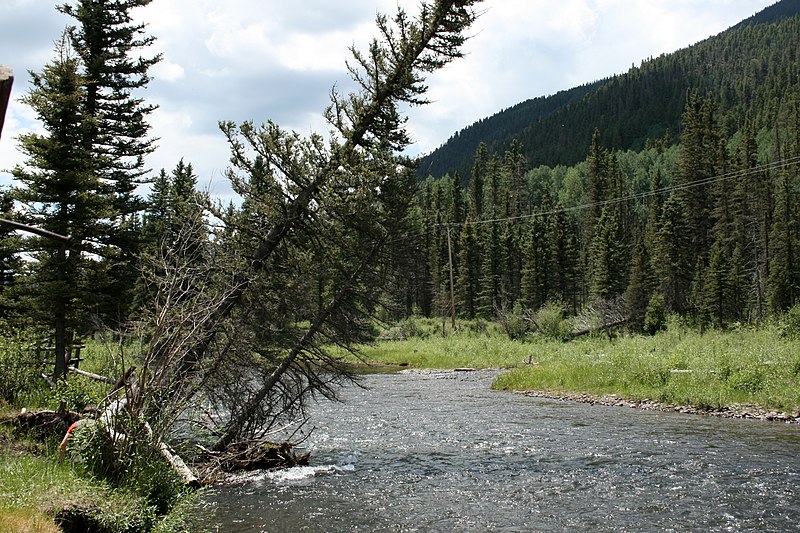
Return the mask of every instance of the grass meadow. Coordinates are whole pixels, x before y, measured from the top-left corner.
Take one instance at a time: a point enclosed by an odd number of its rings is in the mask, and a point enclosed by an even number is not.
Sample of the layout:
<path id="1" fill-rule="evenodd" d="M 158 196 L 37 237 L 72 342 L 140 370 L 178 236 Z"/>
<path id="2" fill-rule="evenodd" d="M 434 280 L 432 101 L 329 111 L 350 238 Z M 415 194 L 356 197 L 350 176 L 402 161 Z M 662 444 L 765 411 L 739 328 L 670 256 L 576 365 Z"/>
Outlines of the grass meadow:
<path id="1" fill-rule="evenodd" d="M 522 340 L 511 340 L 494 325 L 467 323 L 454 333 L 446 322 L 443 336 L 442 322 L 423 319 L 413 327 L 400 325 L 394 334 L 390 328 L 374 345 L 362 347 L 365 360 L 420 368 L 449 369 L 461 367 L 507 369 L 494 383 L 495 388 L 503 390 L 532 390 L 570 393 L 615 394 L 633 400 L 650 400 L 662 403 L 709 408 L 721 408 L 734 405 L 749 405 L 795 413 L 800 407 L 800 341 L 786 335 L 779 326 L 700 332 L 673 320 L 667 329 L 653 336 L 600 334 L 581 337 L 565 342 L 532 335 Z"/>

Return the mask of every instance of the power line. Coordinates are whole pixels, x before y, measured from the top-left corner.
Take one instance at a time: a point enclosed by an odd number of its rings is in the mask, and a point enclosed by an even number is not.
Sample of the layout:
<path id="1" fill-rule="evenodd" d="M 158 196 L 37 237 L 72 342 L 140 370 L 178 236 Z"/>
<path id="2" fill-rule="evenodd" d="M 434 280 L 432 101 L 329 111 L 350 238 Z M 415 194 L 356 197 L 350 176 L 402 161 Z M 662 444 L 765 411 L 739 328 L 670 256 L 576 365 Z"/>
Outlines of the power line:
<path id="1" fill-rule="evenodd" d="M 673 185 L 653 190 L 576 206 L 568 207 L 509 217 L 484 220 L 443 223 L 437 223 L 434 227 L 461 227 L 471 225 L 479 225 L 504 222 L 508 222 L 577 211 L 597 207 L 603 207 L 633 200 L 640 200 L 658 195 L 720 182 L 735 178 L 742 178 L 772 170 L 779 170 L 795 164 L 800 164 L 800 156 L 756 166 L 752 168 L 702 179 L 684 184 Z"/>

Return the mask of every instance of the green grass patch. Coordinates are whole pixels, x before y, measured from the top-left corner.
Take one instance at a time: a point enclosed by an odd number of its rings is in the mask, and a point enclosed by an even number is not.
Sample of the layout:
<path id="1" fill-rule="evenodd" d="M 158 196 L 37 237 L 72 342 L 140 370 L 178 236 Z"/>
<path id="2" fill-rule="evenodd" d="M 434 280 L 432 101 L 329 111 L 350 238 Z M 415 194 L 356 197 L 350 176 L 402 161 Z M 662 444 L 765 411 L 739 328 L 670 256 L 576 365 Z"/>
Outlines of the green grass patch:
<path id="1" fill-rule="evenodd" d="M 444 337 L 440 320 L 435 323 L 422 322 L 406 329 L 424 333 L 410 336 L 399 335 L 362 348 L 366 360 L 405 365 L 420 368 L 443 369 L 463 367 L 511 369 L 496 379 L 494 387 L 503 390 L 537 390 L 570 393 L 615 394 L 634 400 L 651 400 L 668 404 L 715 408 L 737 405 L 750 405 L 789 412 L 800 410 L 800 342 L 784 334 L 780 324 L 756 329 L 742 328 L 731 331 L 713 331 L 701 333 L 673 320 L 668 329 L 653 336 L 622 336 L 611 339 L 605 335 L 585 336 L 569 342 L 561 342 L 537 336 L 512 341 L 491 323 L 480 328 L 464 327 L 453 333 L 446 328 Z"/>
<path id="2" fill-rule="evenodd" d="M 614 340 L 603 338 L 584 339 L 564 344 L 544 342 L 539 348 L 536 364 L 517 369 L 498 378 L 495 388 L 509 390 L 549 390 L 601 394 L 614 393 L 632 399 L 648 399 L 670 404 L 715 408 L 743 404 L 795 412 L 800 406 L 800 343 L 787 339 L 771 329 L 700 333 L 680 329 L 661 333 L 652 337 L 626 337 Z"/>
<path id="3" fill-rule="evenodd" d="M 366 360 L 388 364 L 401 364 L 419 368 L 440 369 L 448 369 L 465 367 L 474 368 L 511 368 L 522 364 L 531 354 L 531 344 L 512 340 L 507 337 L 497 333 L 488 334 L 464 329 L 454 333 L 448 331 L 446 336 L 442 336 L 440 323 L 437 333 L 421 337 L 412 337 L 396 340 L 379 340 L 375 344 L 360 347 L 360 352 Z"/>
<path id="4" fill-rule="evenodd" d="M 98 523 L 112 531 L 150 530 L 157 521 L 155 512 L 142 499 L 123 491 L 115 491 L 103 484 L 83 475 L 79 467 L 71 463 L 57 461 L 51 457 L 11 452 L 3 449 L 0 453 L 0 522 L 4 521 L 3 516 L 9 519 L 41 521 L 44 516 L 53 524 L 56 514 L 65 509 L 78 507 L 85 510 Z"/>
<path id="5" fill-rule="evenodd" d="M 190 531 L 190 510 L 194 511 L 194 497 L 189 494 L 177 500 L 169 514 L 163 515 L 147 500 L 129 490 L 115 489 L 85 473 L 81 465 L 67 461 L 60 462 L 48 451 L 21 441 L 11 441 L 9 435 L 5 430 L 0 438 L 0 524 L 18 524 L 21 528 L 7 531 L 60 531 L 54 528 L 56 515 L 66 510 L 80 509 L 81 514 L 88 517 L 93 523 L 101 526 L 107 531 Z M 0 532 L 5 531 L 1 525 Z"/>

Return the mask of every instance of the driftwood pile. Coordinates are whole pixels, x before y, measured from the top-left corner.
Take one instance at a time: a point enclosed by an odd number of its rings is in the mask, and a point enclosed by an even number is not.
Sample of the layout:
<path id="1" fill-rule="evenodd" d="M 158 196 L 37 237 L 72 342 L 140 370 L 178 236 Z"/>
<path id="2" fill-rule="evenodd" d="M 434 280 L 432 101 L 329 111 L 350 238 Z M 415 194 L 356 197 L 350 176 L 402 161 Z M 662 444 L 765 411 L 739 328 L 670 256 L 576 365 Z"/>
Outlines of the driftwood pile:
<path id="1" fill-rule="evenodd" d="M 308 465 L 310 453 L 298 454 L 295 450 L 295 445 L 289 442 L 276 443 L 261 441 L 241 442 L 230 445 L 224 452 L 216 452 L 202 447 L 194 467 L 201 472 L 201 477 L 208 479 L 218 478 L 222 475 L 245 471 L 266 470 Z"/>

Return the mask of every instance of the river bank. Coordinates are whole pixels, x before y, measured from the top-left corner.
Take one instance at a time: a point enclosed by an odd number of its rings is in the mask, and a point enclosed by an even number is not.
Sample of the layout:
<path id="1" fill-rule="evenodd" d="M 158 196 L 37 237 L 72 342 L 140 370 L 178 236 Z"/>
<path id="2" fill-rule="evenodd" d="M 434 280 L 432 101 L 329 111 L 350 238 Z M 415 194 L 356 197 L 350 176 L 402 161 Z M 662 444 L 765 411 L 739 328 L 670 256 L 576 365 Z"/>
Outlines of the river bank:
<path id="1" fill-rule="evenodd" d="M 800 424 L 800 410 L 789 413 L 766 409 L 751 405 L 731 405 L 720 408 L 696 407 L 697 406 L 665 404 L 647 399 L 639 400 L 626 399 L 613 394 L 603 395 L 598 395 L 583 393 L 565 393 L 553 391 L 516 391 L 520 394 L 531 397 L 544 398 L 562 401 L 567 401 L 611 407 L 621 407 L 653 411 L 670 412 L 734 419 L 746 419 L 785 423 L 790 424 Z"/>
<path id="2" fill-rule="evenodd" d="M 617 407 L 650 411 L 671 412 L 685 414 L 733 419 L 742 419 L 784 423 L 789 424 L 800 424 L 800 410 L 786 412 L 767 409 L 754 405 L 744 405 L 734 404 L 717 408 L 669 404 L 655 401 L 647 398 L 639 400 L 626 398 L 616 394 L 592 394 L 584 392 L 569 392 L 549 390 L 517 390 L 509 392 L 530 397 L 610 407 Z M 480 370 L 476 368 L 458 368 L 445 370 L 439 369 L 410 369 L 405 365 L 390 366 L 386 365 L 379 365 L 384 373 L 394 373 L 427 375 L 452 373 L 453 374 L 476 372 Z"/>
<path id="3" fill-rule="evenodd" d="M 419 369 L 492 368 L 506 370 L 494 381 L 493 388 L 539 396 L 588 403 L 697 414 L 728 418 L 745 418 L 795 423 L 800 415 L 800 342 L 785 334 L 778 324 L 757 328 L 700 332 L 680 323 L 671 323 L 668 329 L 653 336 L 627 335 L 602 335 L 582 337 L 566 342 L 536 336 L 520 340 L 511 340 L 491 324 L 482 328 L 464 327 L 455 332 L 423 327 L 409 328 L 413 334 L 386 338 L 362 349 L 364 359 Z"/>

